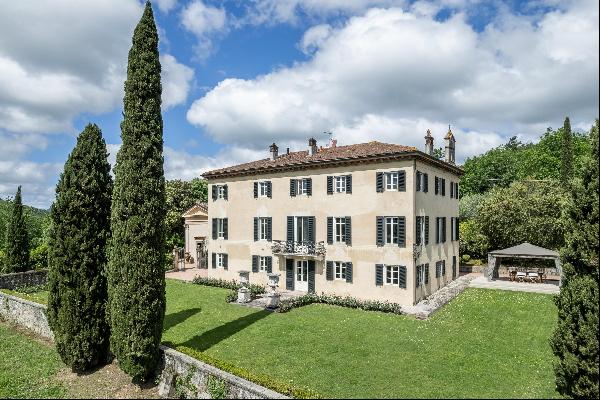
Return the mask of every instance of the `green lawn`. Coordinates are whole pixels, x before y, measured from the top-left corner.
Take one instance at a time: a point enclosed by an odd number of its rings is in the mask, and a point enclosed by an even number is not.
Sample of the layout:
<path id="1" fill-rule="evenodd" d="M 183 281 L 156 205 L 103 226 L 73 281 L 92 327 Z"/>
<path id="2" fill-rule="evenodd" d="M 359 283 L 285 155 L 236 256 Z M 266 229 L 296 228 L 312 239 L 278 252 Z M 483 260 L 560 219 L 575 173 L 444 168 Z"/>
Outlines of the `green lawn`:
<path id="1" fill-rule="evenodd" d="M 16 331 L 4 323 L 0 323 L 0 398 L 32 398 L 63 397 L 66 393 L 65 388 L 55 381 L 53 377 L 63 366 L 55 349 Z"/>
<path id="2" fill-rule="evenodd" d="M 540 398 L 555 397 L 552 357 L 548 342 L 556 317 L 556 310 L 550 295 L 478 289 L 469 289 L 425 322 L 408 317 L 315 304 L 284 314 L 272 313 L 225 303 L 227 290 L 206 287 L 167 280 L 167 310 L 163 340 L 192 348 L 257 373 L 270 375 L 280 381 L 310 388 L 328 397 L 368 398 L 379 397 L 456 397 Z"/>

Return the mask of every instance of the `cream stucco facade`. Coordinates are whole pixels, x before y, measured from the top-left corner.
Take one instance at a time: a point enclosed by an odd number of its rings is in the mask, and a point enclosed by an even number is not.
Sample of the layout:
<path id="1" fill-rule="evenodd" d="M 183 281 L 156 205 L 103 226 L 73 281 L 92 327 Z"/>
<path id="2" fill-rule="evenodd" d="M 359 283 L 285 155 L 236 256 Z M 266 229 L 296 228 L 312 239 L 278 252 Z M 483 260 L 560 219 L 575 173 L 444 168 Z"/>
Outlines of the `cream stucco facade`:
<path id="1" fill-rule="evenodd" d="M 445 168 L 438 163 L 428 161 L 428 157 L 403 157 L 393 160 L 340 165 L 271 173 L 266 171 L 250 175 L 222 177 L 209 177 L 208 230 L 211 231 L 211 221 L 216 218 L 227 218 L 227 239 L 214 239 L 208 231 L 208 277 L 238 280 L 240 270 L 252 271 L 252 256 L 272 256 L 272 272 L 281 274 L 280 289 L 286 290 L 286 258 L 315 260 L 314 292 L 351 296 L 363 299 L 385 300 L 402 304 L 413 304 L 437 290 L 458 276 L 458 265 L 453 276 L 453 256 L 458 263 L 459 242 L 451 234 L 451 218 L 458 218 L 458 199 L 450 197 L 450 182 L 459 183 L 459 168 Z M 272 241 L 287 240 L 287 219 L 291 216 L 314 216 L 315 242 L 324 242 L 325 257 L 274 255 L 271 240 L 254 240 L 254 217 L 270 217 L 272 222 Z M 395 244 L 377 245 L 377 216 L 405 216 L 405 246 Z M 327 244 L 327 217 L 351 217 L 351 244 Z M 391 190 L 377 193 L 376 186 L 377 172 L 405 171 L 405 191 Z M 395 284 L 386 284 L 386 277 L 377 284 L 376 265 L 406 266 L 406 288 Z M 351 283 L 326 276 L 327 261 L 352 262 Z M 327 193 L 327 176 L 352 175 L 352 193 Z M 416 232 L 416 216 L 429 216 L 429 244 L 414 248 Z M 312 195 L 290 196 L 290 179 L 312 178 Z M 254 182 L 271 181 L 271 197 L 253 197 Z M 436 244 L 436 217 L 447 217 L 445 243 Z M 427 284 L 417 286 L 417 265 L 429 264 L 429 278 Z M 428 193 L 416 190 L 417 171 L 428 173 Z M 210 264 L 212 253 L 227 254 L 227 269 Z M 214 185 L 227 185 L 227 198 L 209 198 Z M 251 272 L 250 283 L 267 284 L 267 272 Z M 435 176 L 445 179 L 445 196 L 435 195 Z M 445 260 L 446 274 L 436 279 L 436 262 Z"/>
<path id="2" fill-rule="evenodd" d="M 188 210 L 182 215 L 184 219 L 184 235 L 185 244 L 184 246 L 185 252 L 192 257 L 186 261 L 186 268 L 195 267 L 202 268 L 207 266 L 206 259 L 201 257 L 201 254 L 206 252 L 206 241 L 209 235 L 208 222 L 208 212 L 206 204 L 196 204 Z"/>

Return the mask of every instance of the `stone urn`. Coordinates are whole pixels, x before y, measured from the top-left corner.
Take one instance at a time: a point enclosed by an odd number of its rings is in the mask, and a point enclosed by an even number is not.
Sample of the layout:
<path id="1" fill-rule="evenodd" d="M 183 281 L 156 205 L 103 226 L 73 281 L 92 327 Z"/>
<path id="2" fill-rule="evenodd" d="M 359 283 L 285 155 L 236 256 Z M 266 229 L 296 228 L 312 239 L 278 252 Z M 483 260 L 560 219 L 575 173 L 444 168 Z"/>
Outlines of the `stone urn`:
<path id="1" fill-rule="evenodd" d="M 249 276 L 250 272 L 243 270 L 239 271 L 240 281 L 240 287 L 238 290 L 238 296 L 237 303 L 247 303 L 251 301 L 251 293 L 249 287 Z"/>
<path id="2" fill-rule="evenodd" d="M 280 300 L 280 293 L 277 292 L 278 283 L 279 283 L 280 274 L 276 273 L 269 273 L 267 274 L 269 281 L 268 286 L 269 290 L 266 296 L 267 301 L 265 306 L 268 308 L 277 308 L 279 304 Z"/>

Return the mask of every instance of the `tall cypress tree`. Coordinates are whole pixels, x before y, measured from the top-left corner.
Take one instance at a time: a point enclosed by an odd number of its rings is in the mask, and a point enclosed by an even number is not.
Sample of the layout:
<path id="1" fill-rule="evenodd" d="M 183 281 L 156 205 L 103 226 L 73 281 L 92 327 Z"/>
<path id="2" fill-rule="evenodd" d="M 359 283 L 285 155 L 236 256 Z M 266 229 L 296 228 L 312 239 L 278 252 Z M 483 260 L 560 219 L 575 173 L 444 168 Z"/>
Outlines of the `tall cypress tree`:
<path id="1" fill-rule="evenodd" d="M 566 238 L 567 245 L 562 251 L 565 275 L 560 293 L 556 299 L 558 310 L 558 323 L 550 343 L 557 358 L 554 366 L 557 389 L 562 395 L 575 398 L 599 398 L 599 392 L 599 313 L 599 264 L 598 259 L 600 250 L 599 239 L 599 166 L 598 119 L 590 134 L 592 153 L 582 171 L 582 177 L 573 184 L 571 190 L 572 197 L 566 211 L 567 220 L 570 225 Z"/>
<path id="2" fill-rule="evenodd" d="M 5 253 L 4 272 L 7 273 L 28 271 L 29 266 L 29 241 L 27 227 L 23 208 L 21 190 L 21 186 L 19 186 L 13 201 L 13 206 L 6 227 Z"/>
<path id="3" fill-rule="evenodd" d="M 57 350 L 63 362 L 76 371 L 85 371 L 107 360 L 109 346 L 109 330 L 106 320 L 107 286 L 105 272 L 107 261 L 107 246 L 110 235 L 110 217 L 112 181 L 105 142 L 99 128 L 93 124 L 89 124 L 78 137 L 76 146 L 68 158 L 56 188 L 56 199 L 51 208 L 52 226 L 49 247 L 49 277 L 48 320 L 54 334 Z"/>
<path id="4" fill-rule="evenodd" d="M 158 36 L 151 5 L 147 1 L 144 13 L 134 32 L 133 43 L 129 53 L 124 102 L 124 119 L 121 124 L 122 136 L 122 145 L 117 155 L 111 219 L 112 235 L 109 258 L 109 317 L 111 332 L 111 349 L 118 360 L 121 368 L 137 380 L 145 380 L 153 373 L 159 362 L 159 351 L 165 307 L 165 280 L 164 275 L 165 243 L 165 228 L 164 221 L 166 212 L 165 185 L 163 166 L 163 126 L 161 112 L 161 89 Z"/>
<path id="5" fill-rule="evenodd" d="M 573 140 L 570 122 L 569 117 L 565 117 L 562 133 L 562 149 L 561 172 L 561 180 L 564 185 L 568 184 L 573 175 Z"/>

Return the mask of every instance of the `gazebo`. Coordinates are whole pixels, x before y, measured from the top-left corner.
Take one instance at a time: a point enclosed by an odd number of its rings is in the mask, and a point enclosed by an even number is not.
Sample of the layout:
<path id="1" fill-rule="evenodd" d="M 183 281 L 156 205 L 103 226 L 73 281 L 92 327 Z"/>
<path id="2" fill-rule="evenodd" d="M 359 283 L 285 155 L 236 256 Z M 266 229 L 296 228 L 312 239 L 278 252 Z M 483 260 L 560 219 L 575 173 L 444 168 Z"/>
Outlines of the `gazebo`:
<path id="1" fill-rule="evenodd" d="M 496 250 L 488 253 L 488 265 L 485 271 L 485 275 L 488 281 L 494 280 L 500 276 L 498 271 L 502 258 L 536 259 L 550 259 L 554 260 L 557 271 L 560 277 L 559 283 L 559 287 L 562 279 L 562 268 L 560 260 L 560 256 L 557 252 L 537 246 L 536 246 L 526 242 L 519 245 L 500 250 Z"/>

